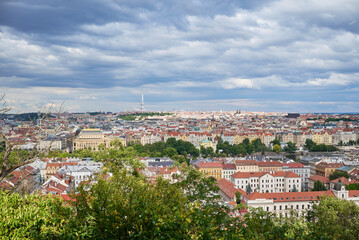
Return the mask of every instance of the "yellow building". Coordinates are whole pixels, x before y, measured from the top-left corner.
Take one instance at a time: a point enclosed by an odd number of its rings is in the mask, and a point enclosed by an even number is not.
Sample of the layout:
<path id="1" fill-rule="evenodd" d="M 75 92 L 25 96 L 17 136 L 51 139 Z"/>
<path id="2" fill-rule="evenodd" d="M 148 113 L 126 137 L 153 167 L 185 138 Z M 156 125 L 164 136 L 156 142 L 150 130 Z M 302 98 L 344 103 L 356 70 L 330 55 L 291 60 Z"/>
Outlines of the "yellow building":
<path id="1" fill-rule="evenodd" d="M 258 172 L 259 170 L 258 165 L 256 160 L 235 160 L 235 164 L 236 166 L 237 172 Z"/>
<path id="2" fill-rule="evenodd" d="M 110 147 L 110 142 L 116 138 L 112 136 L 110 137 L 105 136 L 103 132 L 99 129 L 83 129 L 78 136 L 74 139 L 73 144 L 73 150 L 86 149 L 84 148 L 88 149 L 89 147 L 93 150 L 97 150 L 100 144 L 104 144 L 106 148 L 107 147 Z"/>
<path id="3" fill-rule="evenodd" d="M 221 179 L 222 179 L 222 163 L 218 162 L 201 162 L 203 161 L 199 162 L 194 165 L 197 170 L 205 174 L 210 177 L 213 177 L 218 180 Z"/>
<path id="4" fill-rule="evenodd" d="M 258 167 L 260 172 L 269 172 L 282 171 L 283 169 L 282 163 L 278 161 L 270 161 L 266 162 L 264 161 L 260 161 L 262 162 L 258 162 Z"/>

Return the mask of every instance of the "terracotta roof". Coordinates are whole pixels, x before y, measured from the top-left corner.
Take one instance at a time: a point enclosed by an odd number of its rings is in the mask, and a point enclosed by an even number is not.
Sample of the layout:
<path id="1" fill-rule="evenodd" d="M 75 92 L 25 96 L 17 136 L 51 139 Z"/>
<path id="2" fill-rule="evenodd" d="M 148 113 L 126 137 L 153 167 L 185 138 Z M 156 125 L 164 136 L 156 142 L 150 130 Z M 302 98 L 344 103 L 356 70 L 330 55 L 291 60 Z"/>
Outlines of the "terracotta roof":
<path id="1" fill-rule="evenodd" d="M 301 163 L 283 163 L 282 166 L 284 167 L 285 166 L 291 168 L 303 168 L 305 165 Z"/>
<path id="2" fill-rule="evenodd" d="M 340 178 L 330 181 L 331 183 L 335 183 L 339 182 L 339 180 L 345 184 L 346 185 L 348 185 L 352 183 L 359 183 L 359 182 L 351 179 L 352 180 L 348 181 L 350 180 L 344 177 L 340 177 Z"/>
<path id="3" fill-rule="evenodd" d="M 268 162 L 259 162 L 256 164 L 260 167 L 282 167 L 282 163 L 278 161 L 274 161 L 272 162 L 266 161 Z"/>
<path id="4" fill-rule="evenodd" d="M 244 195 L 247 193 L 242 190 L 243 189 L 236 189 L 234 184 L 228 181 L 227 179 L 223 178 L 219 180 L 218 181 L 218 185 L 219 187 L 229 198 L 234 199 L 235 195 L 235 194 L 237 191 Z"/>
<path id="5" fill-rule="evenodd" d="M 196 163 L 195 166 L 197 166 L 199 168 L 222 168 L 222 163 L 216 162 L 201 162 L 203 161 Z"/>
<path id="6" fill-rule="evenodd" d="M 222 165 L 223 167 L 223 169 L 231 169 L 235 170 L 236 169 L 236 165 L 234 164 L 226 163 Z"/>
<path id="7" fill-rule="evenodd" d="M 290 171 L 276 171 L 273 173 L 269 175 L 271 175 L 275 177 L 279 177 L 283 176 L 281 177 L 292 178 L 300 178 L 300 176 Z"/>
<path id="8" fill-rule="evenodd" d="M 329 182 L 329 178 L 318 175 L 315 175 L 313 176 L 307 179 L 310 179 L 308 180 L 318 181 L 318 180 L 324 184 L 329 184 L 330 180 Z"/>
<path id="9" fill-rule="evenodd" d="M 349 197 L 359 197 L 359 190 L 350 190 L 348 191 L 349 193 Z"/>
<path id="10" fill-rule="evenodd" d="M 254 192 L 245 196 L 244 196 L 247 200 L 266 199 L 272 199 L 274 203 L 275 202 L 290 202 L 307 201 L 311 201 L 316 200 L 321 196 L 335 196 L 331 190 L 327 191 L 323 191 L 303 192 L 294 192 L 274 193 L 264 193 Z"/>
<path id="11" fill-rule="evenodd" d="M 236 160 L 234 161 L 237 167 L 238 166 L 244 166 L 253 165 L 257 165 L 257 161 L 255 160 Z"/>

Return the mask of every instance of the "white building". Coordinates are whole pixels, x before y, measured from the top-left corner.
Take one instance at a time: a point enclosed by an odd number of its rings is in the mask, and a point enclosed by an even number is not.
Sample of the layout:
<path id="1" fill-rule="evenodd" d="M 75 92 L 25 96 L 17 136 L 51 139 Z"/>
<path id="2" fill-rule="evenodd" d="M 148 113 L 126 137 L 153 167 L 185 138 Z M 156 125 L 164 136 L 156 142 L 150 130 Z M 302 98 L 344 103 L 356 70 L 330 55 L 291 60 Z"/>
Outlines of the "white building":
<path id="1" fill-rule="evenodd" d="M 287 171 L 288 172 L 280 171 L 271 173 L 265 172 L 237 172 L 231 176 L 231 181 L 236 187 L 246 191 L 247 185 L 250 185 L 252 191 L 256 191 L 261 193 L 265 193 L 265 192 L 269 193 L 286 192 L 293 191 L 295 188 L 297 191 L 301 191 L 301 177 L 293 172 Z"/>
<path id="2" fill-rule="evenodd" d="M 303 190 L 307 190 L 308 188 L 308 179 L 310 176 L 310 166 L 299 163 L 288 163 L 286 164 L 282 164 L 283 166 L 283 171 L 290 171 L 300 176 L 301 177 L 302 187 Z"/>
<path id="3" fill-rule="evenodd" d="M 86 181 L 91 180 L 91 179 L 94 175 L 95 174 L 100 172 L 101 170 L 102 165 L 96 164 L 97 165 L 84 164 L 82 165 L 66 165 L 60 168 L 58 171 L 61 174 L 66 174 L 74 177 L 74 187 L 77 188 L 82 181 Z"/>
<path id="4" fill-rule="evenodd" d="M 222 165 L 222 177 L 229 181 L 231 181 L 231 175 L 232 175 L 237 172 L 237 169 L 235 164 L 227 163 Z"/>

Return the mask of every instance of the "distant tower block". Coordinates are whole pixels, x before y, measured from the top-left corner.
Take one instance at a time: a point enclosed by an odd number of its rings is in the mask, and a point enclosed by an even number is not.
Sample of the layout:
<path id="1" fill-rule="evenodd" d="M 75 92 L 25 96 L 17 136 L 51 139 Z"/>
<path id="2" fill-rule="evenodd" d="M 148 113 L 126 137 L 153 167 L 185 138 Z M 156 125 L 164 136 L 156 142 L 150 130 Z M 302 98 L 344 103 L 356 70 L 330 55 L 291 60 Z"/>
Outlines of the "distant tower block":
<path id="1" fill-rule="evenodd" d="M 142 93 L 141 107 L 141 110 L 143 113 L 144 109 L 144 96 Z"/>

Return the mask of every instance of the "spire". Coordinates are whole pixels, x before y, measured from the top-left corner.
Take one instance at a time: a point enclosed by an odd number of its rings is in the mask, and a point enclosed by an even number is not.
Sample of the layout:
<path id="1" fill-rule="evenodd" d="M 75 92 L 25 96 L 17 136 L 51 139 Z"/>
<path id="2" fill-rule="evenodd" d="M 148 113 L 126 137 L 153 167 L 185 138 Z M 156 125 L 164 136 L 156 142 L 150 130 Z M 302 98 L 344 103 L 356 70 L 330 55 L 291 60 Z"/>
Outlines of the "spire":
<path id="1" fill-rule="evenodd" d="M 144 109 L 144 96 L 142 93 L 141 107 L 141 110 L 143 113 Z"/>

